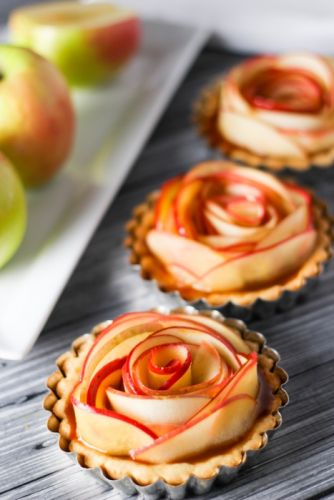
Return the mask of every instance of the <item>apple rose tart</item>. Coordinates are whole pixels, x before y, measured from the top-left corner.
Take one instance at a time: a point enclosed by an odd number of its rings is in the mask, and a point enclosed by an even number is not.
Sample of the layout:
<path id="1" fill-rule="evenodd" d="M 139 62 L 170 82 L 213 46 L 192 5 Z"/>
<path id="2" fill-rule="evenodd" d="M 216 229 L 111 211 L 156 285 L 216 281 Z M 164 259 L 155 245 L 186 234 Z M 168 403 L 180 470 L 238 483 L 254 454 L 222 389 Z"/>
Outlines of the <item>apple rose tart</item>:
<path id="1" fill-rule="evenodd" d="M 64 354 L 58 361 L 59 371 L 50 377 L 48 383 L 53 392 L 45 399 L 45 407 L 53 412 L 48 427 L 62 434 L 62 448 L 78 453 L 83 463 L 89 467 L 100 466 L 108 478 L 117 479 L 130 476 L 138 484 L 150 484 L 160 478 L 171 484 L 180 484 L 194 474 L 203 479 L 215 477 L 220 466 L 236 467 L 243 462 L 245 451 L 261 448 L 266 442 L 265 432 L 276 428 L 280 423 L 279 407 L 287 402 L 286 393 L 280 388 L 287 378 L 283 370 L 277 367 L 278 355 L 265 346 L 263 336 L 248 331 L 243 323 L 225 319 L 217 313 L 198 313 L 192 308 L 176 310 L 169 314 L 164 310 L 158 310 L 126 314 L 100 326 L 91 334 L 80 338 L 74 344 L 72 352 Z"/>
<path id="2" fill-rule="evenodd" d="M 179 291 L 183 298 L 189 301 L 203 299 L 212 306 L 223 306 L 230 301 L 243 306 L 251 306 L 257 298 L 274 301 L 286 290 L 298 291 L 308 278 L 319 274 L 323 262 L 330 258 L 331 222 L 327 215 L 325 207 L 308 192 L 293 184 L 281 181 L 268 173 L 220 161 L 211 161 L 196 166 L 185 175 L 174 178 L 163 185 L 159 193 L 138 209 L 128 227 L 130 236 L 127 242 L 132 250 L 132 261 L 141 265 L 143 276 L 157 281 L 164 291 Z"/>
<path id="3" fill-rule="evenodd" d="M 327 58 L 305 53 L 277 56 L 263 56 L 248 60 L 231 70 L 226 77 L 204 91 L 197 105 L 196 116 L 200 131 L 208 138 L 211 145 L 219 147 L 227 155 L 241 160 L 251 165 L 263 165 L 273 168 L 282 168 L 287 166 L 298 169 L 305 169 L 312 165 L 326 166 L 333 162 L 334 156 L 334 71 L 333 62 Z"/>

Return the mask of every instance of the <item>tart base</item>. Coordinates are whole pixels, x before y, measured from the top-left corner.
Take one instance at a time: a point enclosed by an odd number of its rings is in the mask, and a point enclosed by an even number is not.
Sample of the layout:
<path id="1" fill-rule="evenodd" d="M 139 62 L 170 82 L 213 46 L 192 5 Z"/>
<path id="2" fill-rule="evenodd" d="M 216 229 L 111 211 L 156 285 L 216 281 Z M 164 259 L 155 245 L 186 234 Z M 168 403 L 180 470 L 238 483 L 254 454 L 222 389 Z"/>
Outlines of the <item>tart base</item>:
<path id="1" fill-rule="evenodd" d="M 298 272 L 277 284 L 250 291 L 226 292 L 204 292 L 195 290 L 191 288 L 181 288 L 173 277 L 150 251 L 146 243 L 146 234 L 153 228 L 154 218 L 154 208 L 159 191 L 149 195 L 144 203 L 134 209 L 133 217 L 127 225 L 128 237 L 124 243 L 130 250 L 130 263 L 139 267 L 142 279 L 154 281 L 162 292 L 175 294 L 184 301 L 193 305 L 218 308 L 226 315 L 249 319 L 253 315 L 263 318 L 268 317 L 278 310 L 286 310 L 293 306 L 296 301 L 310 290 L 332 255 L 331 245 L 334 239 L 333 227 L 333 221 L 328 214 L 326 206 L 322 201 L 314 197 L 314 220 L 319 235 L 316 247 L 312 254 L 298 271 Z"/>
<path id="2" fill-rule="evenodd" d="M 236 474 L 240 466 L 246 462 L 247 453 L 262 449 L 268 442 L 267 432 L 275 429 L 281 425 L 280 408 L 288 403 L 288 395 L 282 387 L 288 377 L 284 370 L 278 366 L 279 358 L 277 352 L 267 347 L 263 335 L 247 329 L 244 323 L 239 320 L 226 319 L 216 311 L 207 311 L 200 313 L 209 315 L 235 329 L 253 350 L 259 353 L 259 365 L 273 396 L 270 408 L 258 417 L 250 432 L 237 443 L 223 451 L 213 454 L 208 458 L 199 458 L 191 462 L 153 465 L 136 462 L 128 458 L 113 457 L 92 448 L 76 438 L 74 431 L 73 409 L 70 400 L 71 392 L 78 381 L 84 359 L 96 336 L 107 325 L 104 323 L 97 326 L 91 333 L 78 338 L 73 342 L 71 351 L 64 354 L 57 360 L 58 370 L 49 377 L 47 385 L 51 391 L 44 400 L 44 408 L 52 413 L 48 421 L 48 430 L 59 433 L 59 446 L 64 451 L 74 454 L 78 462 L 83 468 L 97 469 L 110 485 L 128 494 L 139 493 L 150 494 L 150 498 L 158 498 L 162 493 L 181 498 L 190 490 L 196 493 L 203 493 L 209 490 L 215 481 L 226 482 Z M 200 314 L 196 309 L 189 307 L 175 309 L 170 313 Z M 164 308 L 156 308 L 158 312 L 167 314 L 170 312 Z"/>
<path id="3" fill-rule="evenodd" d="M 334 161 L 334 147 L 313 154 L 309 154 L 306 160 L 290 157 L 283 158 L 270 156 L 262 156 L 248 150 L 230 142 L 223 138 L 217 127 L 220 93 L 223 78 L 220 78 L 203 90 L 194 106 L 194 120 L 200 135 L 204 136 L 210 146 L 221 151 L 225 156 L 241 162 L 253 167 L 266 167 L 272 170 L 279 171 L 288 168 L 300 171 L 304 171 L 309 169 L 313 166 L 323 168 L 331 166 Z"/>

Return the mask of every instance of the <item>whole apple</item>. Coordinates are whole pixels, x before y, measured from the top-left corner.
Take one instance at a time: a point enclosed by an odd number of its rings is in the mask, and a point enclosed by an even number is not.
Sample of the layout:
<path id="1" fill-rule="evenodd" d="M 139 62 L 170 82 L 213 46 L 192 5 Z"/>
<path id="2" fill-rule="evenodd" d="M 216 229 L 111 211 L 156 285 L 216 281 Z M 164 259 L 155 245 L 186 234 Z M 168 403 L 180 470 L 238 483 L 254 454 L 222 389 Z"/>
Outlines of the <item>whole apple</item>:
<path id="1" fill-rule="evenodd" d="M 9 162 L 1 156 L 0 159 L 0 268 L 13 256 L 20 244 L 24 235 L 26 227 L 26 204 L 24 190 L 20 179 L 15 170 Z"/>
<path id="2" fill-rule="evenodd" d="M 91 3 L 85 4 L 78 2 L 57 2 L 30 6 L 13 11 L 9 23 L 12 38 L 15 43 L 29 47 L 50 60 L 63 72 L 69 83 L 75 86 L 93 85 L 111 77 L 129 60 L 136 51 L 139 45 L 140 31 L 139 19 L 130 11 L 107 3 Z"/>
<path id="3" fill-rule="evenodd" d="M 1 111 L 0 128 L 0 149 L 14 165 L 26 185 L 35 186 L 43 183 L 51 178 L 62 165 L 70 152 L 74 135 L 74 113 L 69 92 L 65 80 L 58 70 L 49 62 L 29 49 L 7 45 L 0 45 L 0 107 Z"/>

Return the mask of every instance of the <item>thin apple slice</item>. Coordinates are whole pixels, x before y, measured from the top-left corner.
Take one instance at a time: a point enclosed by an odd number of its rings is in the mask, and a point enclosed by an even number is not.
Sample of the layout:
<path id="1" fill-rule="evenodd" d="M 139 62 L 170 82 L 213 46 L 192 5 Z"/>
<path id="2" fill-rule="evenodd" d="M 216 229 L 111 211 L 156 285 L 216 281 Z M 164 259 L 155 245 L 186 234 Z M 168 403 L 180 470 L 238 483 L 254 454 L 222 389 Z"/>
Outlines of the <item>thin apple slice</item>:
<path id="1" fill-rule="evenodd" d="M 112 411 L 104 409 L 98 409 L 80 402 L 80 383 L 74 391 L 71 398 L 75 414 L 76 422 L 76 427 L 79 437 L 94 447 L 106 453 L 118 456 L 122 456 L 128 454 L 132 446 L 138 447 L 146 446 L 154 442 L 157 437 L 155 433 L 141 423 L 122 415 Z"/>
<path id="2" fill-rule="evenodd" d="M 266 225 L 259 227 L 250 227 L 242 226 L 227 222 L 217 216 L 216 214 L 206 210 L 205 213 L 206 217 L 215 229 L 220 235 L 224 235 L 230 237 L 238 237 L 239 241 L 257 241 L 263 237 L 268 231 Z"/>
<path id="3" fill-rule="evenodd" d="M 210 270 L 207 274 L 202 276 L 198 282 L 193 284 L 194 288 L 201 290 L 218 291 L 228 291 L 263 285 L 269 283 L 276 282 L 280 279 L 292 273 L 302 265 L 309 256 L 314 248 L 317 237 L 316 230 L 310 229 L 278 244 L 229 261 Z"/>
<path id="4" fill-rule="evenodd" d="M 240 366 L 239 362 L 236 357 L 236 352 L 233 346 L 228 339 L 215 332 L 214 330 L 209 330 L 204 328 L 200 325 L 191 327 L 185 327 L 173 326 L 165 329 L 152 335 L 152 337 L 162 335 L 176 336 L 179 341 L 191 345 L 200 345 L 204 342 L 208 342 L 217 350 L 220 355 L 227 363 L 231 367 L 235 370 L 239 368 Z"/>
<path id="5" fill-rule="evenodd" d="M 107 391 L 107 396 L 113 410 L 143 423 L 159 435 L 163 432 L 167 432 L 167 427 L 178 426 L 187 421 L 210 401 L 210 397 L 204 395 L 170 395 L 166 397 L 161 396 L 157 397 L 153 397 L 133 395 L 129 397 L 126 393 L 109 388 Z"/>
<path id="6" fill-rule="evenodd" d="M 297 68 L 302 69 L 311 74 L 316 76 L 325 86 L 330 91 L 332 87 L 334 82 L 334 75 L 332 67 L 325 58 L 320 56 L 306 53 L 289 53 L 291 54 L 284 55 L 278 58 L 277 61 L 276 66 L 280 68 L 288 68 L 292 70 Z"/>
<path id="7" fill-rule="evenodd" d="M 230 443 L 239 438 L 249 430 L 253 423 L 256 413 L 256 401 L 252 398 L 246 395 L 239 395 L 224 402 L 210 414 L 193 422 L 192 424 L 185 424 L 177 429 L 157 439 L 153 444 L 140 449 L 135 449 L 131 450 L 130 454 L 134 460 L 141 461 L 153 464 L 173 463 L 182 459 L 186 459 L 208 450 L 225 446 Z"/>
<path id="8" fill-rule="evenodd" d="M 260 155 L 266 155 L 290 158 L 291 157 L 301 159 L 305 159 L 305 153 L 300 147 L 287 137 L 281 134 L 269 125 L 262 122 L 255 118 L 248 116 L 243 116 L 233 112 L 224 111 L 219 117 L 218 127 L 223 136 L 231 142 L 241 146 Z"/>
<path id="9" fill-rule="evenodd" d="M 156 204 L 155 211 L 155 228 L 158 230 L 165 230 L 171 232 L 176 232 L 177 228 L 175 222 L 174 222 L 174 217 L 170 218 L 170 212 L 173 206 L 173 203 L 180 187 L 182 182 L 182 177 L 179 176 L 172 179 L 164 184 L 161 190 L 160 195 Z M 171 218 L 173 222 L 171 225 Z"/>
<path id="10" fill-rule="evenodd" d="M 196 277 L 206 272 L 212 267 L 220 264 L 224 261 L 223 257 L 216 252 L 212 250 L 205 245 L 181 236 L 170 234 L 166 232 L 151 230 L 147 236 L 146 241 L 150 249 L 165 266 L 176 265 L 185 269 L 189 274 L 189 285 L 192 281 L 196 281 Z M 189 257 L 191 254 L 191 260 Z"/>
<path id="11" fill-rule="evenodd" d="M 195 314 L 191 316 L 191 320 L 199 325 L 203 325 L 216 332 L 229 341 L 238 353 L 243 353 L 247 354 L 250 352 L 250 348 L 248 346 L 238 334 L 230 327 L 225 326 L 223 323 L 209 316 L 206 316 L 202 314 Z M 176 316 L 182 318 L 189 318 L 189 316 L 183 315 L 181 314 Z"/>
<path id="12" fill-rule="evenodd" d="M 106 397 L 105 392 L 107 387 L 111 386 L 116 387 L 120 384 L 122 376 L 122 367 L 124 363 L 126 358 L 117 359 L 107 364 L 100 369 L 94 376 L 91 380 L 88 388 L 87 395 L 87 403 L 89 406 L 93 406 L 97 408 L 106 408 Z"/>
<path id="13" fill-rule="evenodd" d="M 276 244 L 294 236 L 305 231 L 310 224 L 310 210 L 308 205 L 301 205 L 294 212 L 289 215 L 284 219 L 262 240 L 257 244 L 256 248 L 259 250 Z"/>
<path id="14" fill-rule="evenodd" d="M 245 363 L 243 363 L 235 375 L 228 380 L 221 390 L 204 408 L 199 411 L 199 413 L 193 416 L 189 423 L 195 421 L 213 411 L 225 401 L 240 394 L 244 394 L 256 400 L 259 388 L 257 364 L 257 353 L 251 353 Z"/>

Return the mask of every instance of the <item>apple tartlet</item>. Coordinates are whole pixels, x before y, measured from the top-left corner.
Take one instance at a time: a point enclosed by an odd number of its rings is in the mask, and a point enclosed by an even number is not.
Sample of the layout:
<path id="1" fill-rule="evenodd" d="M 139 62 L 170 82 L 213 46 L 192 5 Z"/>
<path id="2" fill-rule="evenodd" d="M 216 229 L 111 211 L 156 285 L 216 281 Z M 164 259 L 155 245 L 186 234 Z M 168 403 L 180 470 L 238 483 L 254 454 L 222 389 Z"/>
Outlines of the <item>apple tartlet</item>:
<path id="1" fill-rule="evenodd" d="M 218 148 L 226 155 L 253 166 L 262 165 L 276 170 L 286 167 L 304 170 L 312 166 L 328 166 L 334 161 L 334 70 L 333 61 L 327 58 L 305 53 L 277 56 L 263 56 L 250 59 L 235 67 L 226 75 L 206 89 L 202 94 L 195 107 L 195 119 L 201 134 L 207 138 L 211 146 Z"/>
<path id="2" fill-rule="evenodd" d="M 77 454 L 78 462 L 86 468 L 98 468 L 111 483 L 128 493 L 154 491 L 155 485 L 160 495 L 162 486 L 168 491 L 168 487 L 190 487 L 197 481 L 209 488 L 218 476 L 223 481 L 232 475 L 245 460 L 248 451 L 261 449 L 267 442 L 267 431 L 276 429 L 281 423 L 280 409 L 287 401 L 287 393 L 281 388 L 287 379 L 286 373 L 277 365 L 279 358 L 277 353 L 266 346 L 262 335 L 249 331 L 241 321 L 225 319 L 216 311 L 206 311 L 199 313 L 191 307 L 169 311 L 162 309 L 126 314 L 96 327 L 91 334 L 80 337 L 72 344 L 72 350 L 58 358 L 58 370 L 47 380 L 51 393 L 45 398 L 45 408 L 53 413 L 48 422 L 49 429 L 60 434 L 60 445 L 63 450 Z"/>
<path id="3" fill-rule="evenodd" d="M 131 248 L 131 262 L 140 266 L 142 277 L 156 281 L 163 292 L 175 292 L 188 302 L 204 301 L 207 305 L 224 308 L 231 304 L 241 308 L 258 309 L 260 316 L 263 303 L 281 307 L 280 299 L 288 294 L 288 304 L 293 303 L 310 278 L 315 278 L 323 270 L 323 264 L 331 257 L 332 224 L 324 204 L 310 193 L 293 184 L 281 181 L 269 173 L 221 161 L 211 161 L 197 165 L 186 174 L 172 179 L 164 184 L 159 192 L 149 196 L 146 202 L 135 209 L 133 218 L 128 225 L 129 236 L 125 243 Z"/>

